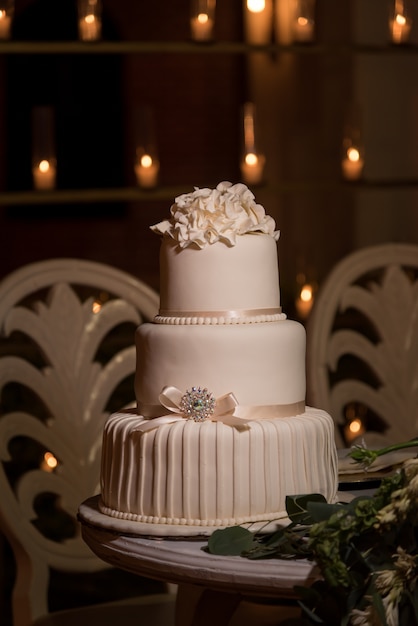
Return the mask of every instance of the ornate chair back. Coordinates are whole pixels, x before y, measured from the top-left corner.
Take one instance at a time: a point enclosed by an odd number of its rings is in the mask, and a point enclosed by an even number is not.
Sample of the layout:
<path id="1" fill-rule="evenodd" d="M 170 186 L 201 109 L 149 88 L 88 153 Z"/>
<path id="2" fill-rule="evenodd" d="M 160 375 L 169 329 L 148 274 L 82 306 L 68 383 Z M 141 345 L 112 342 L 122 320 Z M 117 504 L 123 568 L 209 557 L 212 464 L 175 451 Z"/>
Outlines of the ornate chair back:
<path id="1" fill-rule="evenodd" d="M 95 556 L 81 539 L 76 516 L 79 503 L 98 492 L 103 423 L 110 412 L 134 402 L 133 381 L 136 363 L 134 328 L 146 320 L 151 320 L 158 311 L 159 296 L 153 290 L 132 276 L 113 267 L 85 260 L 57 259 L 28 265 L 10 274 L 0 284 L 0 528 L 12 547 L 16 562 L 16 580 L 13 592 L 13 617 L 15 626 L 25 626 L 49 611 L 47 596 L 50 570 L 94 571 L 109 567 Z"/>
<path id="2" fill-rule="evenodd" d="M 336 442 L 342 448 L 354 440 L 355 434 L 348 434 L 349 423 L 357 419 L 358 435 L 370 444 L 379 446 L 406 440 L 418 436 L 418 245 L 392 243 L 365 248 L 352 253 L 337 264 L 319 290 L 307 327 L 307 395 L 309 403 L 329 412 L 336 424 Z"/>

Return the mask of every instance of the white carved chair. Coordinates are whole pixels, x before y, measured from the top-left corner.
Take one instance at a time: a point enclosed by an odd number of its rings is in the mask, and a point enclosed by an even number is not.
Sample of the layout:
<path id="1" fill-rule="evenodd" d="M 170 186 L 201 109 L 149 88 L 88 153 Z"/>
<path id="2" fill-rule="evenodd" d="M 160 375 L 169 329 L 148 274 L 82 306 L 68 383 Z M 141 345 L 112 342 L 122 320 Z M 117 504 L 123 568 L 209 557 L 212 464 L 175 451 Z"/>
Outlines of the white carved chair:
<path id="1" fill-rule="evenodd" d="M 13 272 L 0 283 L 0 528 L 10 544 L 16 564 L 16 576 L 12 594 L 13 626 L 46 625 L 116 624 L 143 626 L 174 623 L 174 594 L 165 589 L 152 589 L 153 593 L 106 605 L 51 612 L 48 596 L 53 578 L 51 572 L 98 572 L 109 567 L 92 553 L 81 538 L 76 517 L 79 503 L 98 492 L 102 431 L 103 423 L 108 413 L 134 401 L 133 380 L 135 365 L 134 329 L 141 322 L 152 319 L 157 312 L 159 299 L 153 290 L 132 276 L 115 268 L 94 262 L 71 259 L 55 259 L 32 264 Z M 71 597 L 72 589 L 65 578 L 64 594 Z M 55 460 L 59 464 L 54 468 L 47 465 Z M 138 578 L 138 596 L 143 580 Z"/>
<path id="2" fill-rule="evenodd" d="M 348 447 L 343 435 L 349 416 L 360 415 L 367 431 L 360 436 L 370 445 L 384 445 L 410 439 L 418 435 L 418 245 L 389 243 L 360 249 L 349 255 L 337 264 L 319 290 L 307 327 L 307 402 L 330 413 L 336 424 L 336 440 L 339 447 Z"/>

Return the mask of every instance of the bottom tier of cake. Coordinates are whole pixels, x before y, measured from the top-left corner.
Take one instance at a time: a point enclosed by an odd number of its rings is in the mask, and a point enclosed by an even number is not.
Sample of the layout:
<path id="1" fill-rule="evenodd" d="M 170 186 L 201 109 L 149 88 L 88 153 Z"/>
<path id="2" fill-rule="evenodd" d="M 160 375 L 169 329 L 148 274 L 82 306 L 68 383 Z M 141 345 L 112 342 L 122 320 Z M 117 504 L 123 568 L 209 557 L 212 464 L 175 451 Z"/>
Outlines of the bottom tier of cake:
<path id="1" fill-rule="evenodd" d="M 228 526 L 245 522 L 277 519 L 285 513 L 285 499 L 287 495 L 322 493 L 329 502 L 335 500 L 338 478 L 337 456 L 334 440 L 334 427 L 331 417 L 323 411 L 308 407 L 303 414 L 285 418 L 252 420 L 246 429 L 239 429 L 221 422 L 206 421 L 201 423 L 184 419 L 162 424 L 144 432 L 137 428 L 146 421 L 133 411 L 113 414 L 105 424 L 102 458 L 100 511 L 117 518 L 151 524 L 206 526 Z"/>

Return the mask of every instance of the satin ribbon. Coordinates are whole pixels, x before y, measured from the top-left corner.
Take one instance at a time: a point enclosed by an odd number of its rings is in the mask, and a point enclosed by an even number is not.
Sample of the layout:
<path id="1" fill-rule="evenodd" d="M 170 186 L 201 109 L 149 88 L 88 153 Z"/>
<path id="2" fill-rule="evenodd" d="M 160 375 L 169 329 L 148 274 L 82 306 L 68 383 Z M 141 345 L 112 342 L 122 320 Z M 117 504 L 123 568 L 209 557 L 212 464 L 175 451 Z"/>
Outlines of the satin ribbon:
<path id="1" fill-rule="evenodd" d="M 172 414 L 163 415 L 149 418 L 133 430 L 144 432 L 157 428 L 161 425 L 171 423 L 185 419 L 190 419 L 188 416 L 181 412 L 180 405 L 182 398 L 184 395 L 180 390 L 172 386 L 164 387 L 159 397 L 159 400 L 162 406 L 169 410 Z M 217 398 L 213 414 L 206 419 L 213 421 L 221 421 L 227 425 L 236 427 L 242 429 L 248 428 L 245 420 L 234 417 L 233 412 L 238 403 L 233 393 L 229 393 Z"/>
<path id="2" fill-rule="evenodd" d="M 271 405 L 249 406 L 238 405 L 233 414 L 241 419 L 251 420 L 270 419 L 289 417 L 299 415 L 305 412 L 305 402 L 303 401 L 293 403 L 280 405 Z"/>
<path id="3" fill-rule="evenodd" d="M 220 421 L 225 424 L 243 430 L 248 429 L 251 421 L 262 419 L 272 419 L 299 415 L 305 412 L 305 402 L 303 401 L 282 405 L 241 406 L 232 392 L 217 399 L 214 413 L 207 419 L 211 421 Z M 190 418 L 181 412 L 180 403 L 184 394 L 177 388 L 170 386 L 163 389 L 159 397 L 160 405 L 138 405 L 139 413 L 145 417 L 145 421 L 134 430 L 144 432 L 157 428 L 161 425 Z M 171 413 L 162 416 L 162 407 L 168 409 Z"/>
<path id="4" fill-rule="evenodd" d="M 264 315 L 272 315 L 281 314 L 283 308 L 279 307 L 274 308 L 251 309 L 225 310 L 202 311 L 196 310 L 189 311 L 167 310 L 160 309 L 158 316 L 163 317 L 189 317 L 187 318 L 200 317 L 208 318 L 215 317 L 233 318 L 254 317 Z"/>

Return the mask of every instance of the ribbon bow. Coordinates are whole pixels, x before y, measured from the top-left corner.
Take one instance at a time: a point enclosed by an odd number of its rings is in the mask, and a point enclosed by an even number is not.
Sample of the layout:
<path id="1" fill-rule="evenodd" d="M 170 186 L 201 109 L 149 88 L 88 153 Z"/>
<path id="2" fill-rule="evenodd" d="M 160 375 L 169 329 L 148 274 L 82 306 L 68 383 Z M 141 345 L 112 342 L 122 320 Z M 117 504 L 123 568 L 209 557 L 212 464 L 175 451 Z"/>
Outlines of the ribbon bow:
<path id="1" fill-rule="evenodd" d="M 213 396 L 207 389 L 193 388 L 184 394 L 177 388 L 171 386 L 164 387 L 159 396 L 160 404 L 168 410 L 170 414 L 155 417 L 147 418 L 135 428 L 136 431 L 145 432 L 157 428 L 161 425 L 171 423 L 185 419 L 192 420 L 199 422 L 207 420 L 214 421 L 220 421 L 229 426 L 244 429 L 248 429 L 247 420 L 234 416 L 233 413 L 238 403 L 233 393 L 226 394 L 216 399 Z"/>

